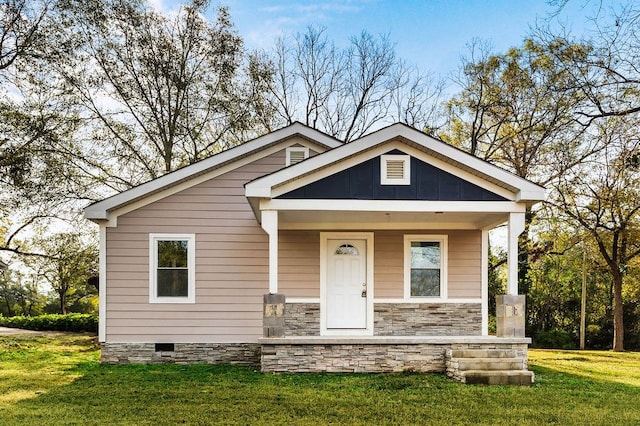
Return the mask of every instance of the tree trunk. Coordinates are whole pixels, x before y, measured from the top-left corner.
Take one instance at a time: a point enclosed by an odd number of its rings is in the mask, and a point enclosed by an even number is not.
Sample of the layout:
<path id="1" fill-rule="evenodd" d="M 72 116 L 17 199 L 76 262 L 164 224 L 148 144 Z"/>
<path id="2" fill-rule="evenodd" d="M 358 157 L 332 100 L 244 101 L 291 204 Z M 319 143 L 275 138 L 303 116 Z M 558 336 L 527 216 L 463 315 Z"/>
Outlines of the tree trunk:
<path id="1" fill-rule="evenodd" d="M 61 292 L 60 295 L 59 300 L 60 298 L 60 310 L 61 314 L 65 315 L 67 314 L 66 303 L 66 294 Z"/>
<path id="2" fill-rule="evenodd" d="M 613 323 L 614 327 L 613 350 L 616 351 L 624 351 L 624 335 L 623 312 L 622 283 L 623 277 L 619 270 L 613 272 Z"/>

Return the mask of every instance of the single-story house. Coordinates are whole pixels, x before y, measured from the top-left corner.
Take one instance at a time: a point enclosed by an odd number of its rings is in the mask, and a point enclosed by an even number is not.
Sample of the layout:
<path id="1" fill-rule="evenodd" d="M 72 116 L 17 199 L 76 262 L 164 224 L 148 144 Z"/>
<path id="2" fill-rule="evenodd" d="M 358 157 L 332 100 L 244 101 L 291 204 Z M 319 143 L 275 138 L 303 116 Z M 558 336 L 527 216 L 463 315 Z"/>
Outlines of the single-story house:
<path id="1" fill-rule="evenodd" d="M 544 188 L 405 125 L 394 124 L 346 144 L 303 124 L 295 123 L 86 207 L 84 216 L 100 225 L 100 338 L 103 362 L 200 362 L 256 365 L 269 372 L 360 372 L 415 371 L 443 372 L 463 382 L 529 384 L 533 377 L 527 369 L 528 338 L 524 337 L 524 297 L 517 294 L 517 237 L 523 230 L 526 209 L 544 198 Z M 508 294 L 498 298 L 497 336 L 488 336 L 488 231 L 506 223 L 508 227 Z"/>

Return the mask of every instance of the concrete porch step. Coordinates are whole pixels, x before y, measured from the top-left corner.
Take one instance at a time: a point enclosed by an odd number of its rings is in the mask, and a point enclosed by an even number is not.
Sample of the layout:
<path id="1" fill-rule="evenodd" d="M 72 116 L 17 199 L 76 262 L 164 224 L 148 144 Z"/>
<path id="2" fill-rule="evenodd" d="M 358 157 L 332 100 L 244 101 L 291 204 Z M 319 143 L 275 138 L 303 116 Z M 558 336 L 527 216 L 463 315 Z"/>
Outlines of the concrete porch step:
<path id="1" fill-rule="evenodd" d="M 516 358 L 517 354 L 515 350 L 511 349 L 472 349 L 458 350 L 452 349 L 449 356 L 452 358 Z"/>
<path id="2" fill-rule="evenodd" d="M 525 363 L 523 358 L 452 358 L 449 362 L 456 364 L 459 371 L 473 371 L 477 370 L 486 371 L 493 371 L 497 370 L 499 371 L 512 370 L 519 371 L 526 370 Z"/>
<path id="3" fill-rule="evenodd" d="M 468 384 L 495 385 L 507 385 L 530 386 L 534 383 L 535 376 L 533 372 L 524 370 L 518 371 L 511 370 L 507 371 L 496 370 L 492 371 L 478 370 L 459 371 L 460 382 Z"/>

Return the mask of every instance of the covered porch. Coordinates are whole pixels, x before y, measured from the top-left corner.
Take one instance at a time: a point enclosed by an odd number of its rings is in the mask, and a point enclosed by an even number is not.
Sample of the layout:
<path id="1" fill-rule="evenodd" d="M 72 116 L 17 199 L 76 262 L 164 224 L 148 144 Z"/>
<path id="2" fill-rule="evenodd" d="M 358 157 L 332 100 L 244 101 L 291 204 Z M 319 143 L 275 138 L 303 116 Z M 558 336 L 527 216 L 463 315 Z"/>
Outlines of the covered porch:
<path id="1" fill-rule="evenodd" d="M 353 201 L 347 202 L 297 203 L 289 201 L 269 200 L 260 203 L 261 226 L 269 236 L 269 294 L 265 295 L 263 336 L 261 340 L 261 369 L 266 372 L 388 372 L 411 371 L 445 373 L 458 381 L 509 384 L 530 384 L 534 377 L 527 369 L 527 347 L 531 340 L 524 336 L 524 296 L 517 296 L 517 237 L 524 229 L 524 206 L 517 203 L 394 201 L 372 202 Z M 388 253 L 398 247 L 402 237 L 415 236 L 447 236 L 442 248 L 445 260 L 444 285 L 438 297 L 412 297 L 406 286 L 402 294 L 390 295 L 388 288 L 375 281 L 387 278 L 384 272 L 394 268 Z M 290 297 L 279 281 L 280 272 L 282 242 L 279 238 L 289 239 L 297 233 L 317 236 L 319 263 L 318 297 Z M 357 295 L 362 301 L 345 308 L 344 304 L 331 308 L 331 252 L 345 245 L 364 252 L 365 279 Z M 504 222 L 508 230 L 508 294 L 498 298 L 498 328 L 495 337 L 488 334 L 488 232 Z M 478 260 L 463 259 L 467 267 L 475 267 L 477 290 L 464 296 L 454 284 L 456 251 L 478 244 Z M 366 319 L 363 326 L 332 327 L 331 314 L 361 305 Z M 404 261 L 394 269 L 408 267 Z M 398 241 L 394 247 L 389 242 L 393 239 Z M 404 287 L 404 282 L 398 282 L 397 287 Z M 396 274 L 395 281 L 404 279 Z M 355 209 L 345 209 L 347 203 Z"/>
<path id="2" fill-rule="evenodd" d="M 281 327 L 265 324 L 265 337 L 346 336 L 488 336 L 488 233 L 493 227 L 507 223 L 508 281 L 507 294 L 499 299 L 497 336 L 502 337 L 524 337 L 524 298 L 517 295 L 517 240 L 524 227 L 524 206 L 518 203 L 506 202 L 497 203 L 467 202 L 388 201 L 378 202 L 352 201 L 348 203 L 361 210 L 345 210 L 345 204 L 324 200 L 324 210 L 315 209 L 311 202 L 292 203 L 288 200 L 272 200 L 260 203 L 261 224 L 269 237 L 269 295 L 280 295 L 283 315 Z M 435 293 L 423 296 L 414 294 L 408 277 L 412 273 L 407 245 L 418 237 L 431 241 L 437 241 L 441 265 L 438 271 L 441 286 Z M 302 298 L 297 290 L 291 290 L 290 279 L 281 287 L 279 279 L 288 275 L 279 268 L 291 263 L 291 249 L 283 250 L 297 232 L 318 245 L 318 251 L 308 256 L 317 256 L 317 281 L 305 284 L 317 288 Z M 347 256 L 332 256 L 337 251 L 351 250 L 359 256 L 350 256 L 349 261 L 357 263 L 352 289 L 340 289 L 332 296 L 332 280 L 337 280 L 334 263 Z M 342 324 L 332 318 L 343 310 L 362 309 L 364 322 L 345 318 Z M 521 319 L 521 326 L 514 318 Z"/>

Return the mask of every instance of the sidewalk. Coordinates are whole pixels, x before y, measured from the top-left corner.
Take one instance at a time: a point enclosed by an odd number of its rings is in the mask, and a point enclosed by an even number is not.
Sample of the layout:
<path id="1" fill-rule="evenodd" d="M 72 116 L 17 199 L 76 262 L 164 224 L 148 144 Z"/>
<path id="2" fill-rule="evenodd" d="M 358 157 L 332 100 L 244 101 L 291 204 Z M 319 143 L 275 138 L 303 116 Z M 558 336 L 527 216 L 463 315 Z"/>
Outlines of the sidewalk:
<path id="1" fill-rule="evenodd" d="M 11 328 L 5 327 L 0 326 L 0 336 L 5 335 L 19 335 L 34 334 L 38 334 L 42 335 L 55 333 L 59 334 L 62 332 L 48 331 L 38 331 L 15 328 Z"/>

